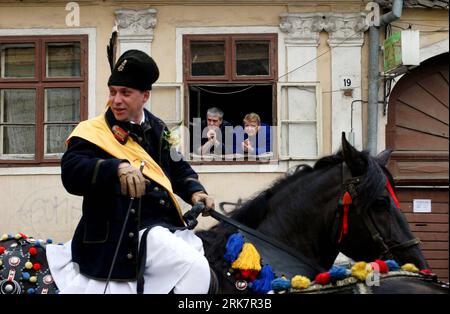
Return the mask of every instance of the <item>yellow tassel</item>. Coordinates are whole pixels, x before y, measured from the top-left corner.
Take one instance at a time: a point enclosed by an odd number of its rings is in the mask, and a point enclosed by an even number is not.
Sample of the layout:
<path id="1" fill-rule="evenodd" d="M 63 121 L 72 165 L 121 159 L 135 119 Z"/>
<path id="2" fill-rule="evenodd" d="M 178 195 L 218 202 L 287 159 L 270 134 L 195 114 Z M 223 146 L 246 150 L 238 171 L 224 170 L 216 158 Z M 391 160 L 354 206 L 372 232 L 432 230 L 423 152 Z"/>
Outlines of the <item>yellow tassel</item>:
<path id="1" fill-rule="evenodd" d="M 261 260 L 260 255 L 258 251 L 256 249 L 253 244 L 249 243 L 244 243 L 243 248 L 237 259 L 231 265 L 233 269 L 240 269 L 253 270 L 260 271 L 261 269 L 260 258 Z"/>
<path id="2" fill-rule="evenodd" d="M 411 263 L 407 263 L 402 266 L 401 267 L 402 270 L 411 272 L 416 273 L 420 272 L 419 271 L 419 270 L 415 265 Z"/>
<path id="3" fill-rule="evenodd" d="M 309 287 L 310 285 L 310 281 L 307 277 L 298 275 L 295 275 L 291 280 L 291 287 L 295 289 L 305 289 Z"/>
<path id="4" fill-rule="evenodd" d="M 370 272 L 374 271 L 370 263 L 362 262 L 356 262 L 351 269 L 352 276 L 362 281 L 365 281 Z"/>

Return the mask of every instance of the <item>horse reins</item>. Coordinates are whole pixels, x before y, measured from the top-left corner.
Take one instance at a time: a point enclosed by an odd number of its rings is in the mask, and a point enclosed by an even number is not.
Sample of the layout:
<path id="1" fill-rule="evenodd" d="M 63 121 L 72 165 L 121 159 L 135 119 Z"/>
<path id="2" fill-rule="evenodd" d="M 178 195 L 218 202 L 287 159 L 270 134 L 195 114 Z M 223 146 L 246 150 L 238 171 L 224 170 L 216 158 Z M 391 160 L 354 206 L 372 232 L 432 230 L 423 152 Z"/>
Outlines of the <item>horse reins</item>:
<path id="1" fill-rule="evenodd" d="M 339 202 L 343 209 L 342 222 L 339 234 L 338 245 L 342 242 L 344 236 L 348 234 L 348 219 L 349 211 L 354 199 L 358 197 L 357 187 L 362 180 L 362 176 L 354 177 L 353 176 L 344 161 L 342 164 L 342 170 L 343 188 L 344 192 L 342 197 Z M 409 248 L 409 247 L 420 244 L 420 240 L 416 238 L 394 245 L 388 245 L 375 227 L 371 218 L 365 213 L 361 213 L 364 222 L 370 233 L 373 240 L 380 248 L 382 252 L 379 258 L 393 258 L 392 250 Z M 400 209 L 400 204 L 396 196 L 388 177 L 386 175 L 386 188 L 398 209 Z"/>

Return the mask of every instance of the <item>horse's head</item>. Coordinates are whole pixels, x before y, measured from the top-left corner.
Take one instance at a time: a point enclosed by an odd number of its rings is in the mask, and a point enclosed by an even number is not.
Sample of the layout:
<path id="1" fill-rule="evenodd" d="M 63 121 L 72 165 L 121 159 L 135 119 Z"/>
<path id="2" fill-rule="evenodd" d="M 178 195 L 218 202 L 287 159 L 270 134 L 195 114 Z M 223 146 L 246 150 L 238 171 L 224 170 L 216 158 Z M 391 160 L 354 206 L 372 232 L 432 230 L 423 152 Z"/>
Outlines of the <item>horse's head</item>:
<path id="1" fill-rule="evenodd" d="M 355 260 L 371 261 L 377 258 L 387 259 L 392 258 L 401 264 L 406 263 L 413 263 L 421 269 L 427 268 L 427 264 L 418 245 L 419 241 L 412 235 L 407 221 L 401 210 L 393 188 L 394 184 L 391 176 L 385 167 L 392 151 L 385 151 L 373 158 L 367 153 L 358 151 L 349 144 L 343 133 L 342 140 L 342 156 L 344 160 L 342 170 L 344 193 L 348 192 L 343 203 L 348 202 L 348 206 L 343 205 L 340 214 L 338 249 Z"/>

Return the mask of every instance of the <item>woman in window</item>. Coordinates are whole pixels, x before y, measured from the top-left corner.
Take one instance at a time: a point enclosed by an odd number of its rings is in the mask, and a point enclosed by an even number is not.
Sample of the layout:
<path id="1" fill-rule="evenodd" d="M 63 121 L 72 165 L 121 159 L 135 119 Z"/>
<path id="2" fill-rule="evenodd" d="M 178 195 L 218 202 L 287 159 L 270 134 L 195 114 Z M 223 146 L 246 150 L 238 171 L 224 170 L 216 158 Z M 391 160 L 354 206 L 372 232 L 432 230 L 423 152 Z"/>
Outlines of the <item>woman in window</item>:
<path id="1" fill-rule="evenodd" d="M 258 155 L 270 152 L 272 151 L 271 142 L 270 126 L 266 124 L 261 122 L 260 116 L 253 112 L 246 115 L 243 120 L 244 126 L 244 139 L 241 143 L 240 148 L 242 153 L 252 155 Z"/>

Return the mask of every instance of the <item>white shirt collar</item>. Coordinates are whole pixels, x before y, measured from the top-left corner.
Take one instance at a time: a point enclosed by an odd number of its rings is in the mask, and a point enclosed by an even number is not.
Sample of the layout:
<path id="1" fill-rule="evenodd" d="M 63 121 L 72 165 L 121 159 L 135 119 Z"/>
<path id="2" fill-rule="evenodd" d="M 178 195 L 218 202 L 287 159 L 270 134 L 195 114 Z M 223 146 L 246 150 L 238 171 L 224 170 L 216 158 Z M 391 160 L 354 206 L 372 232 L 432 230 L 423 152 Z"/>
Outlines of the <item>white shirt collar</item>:
<path id="1" fill-rule="evenodd" d="M 145 113 L 146 112 L 142 111 L 142 118 L 140 122 L 140 126 L 141 125 L 145 122 Z M 137 124 L 133 121 L 130 121 L 130 123 L 135 124 Z"/>

